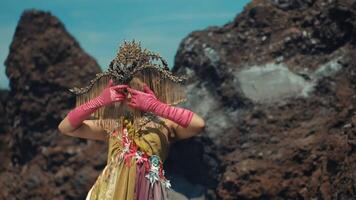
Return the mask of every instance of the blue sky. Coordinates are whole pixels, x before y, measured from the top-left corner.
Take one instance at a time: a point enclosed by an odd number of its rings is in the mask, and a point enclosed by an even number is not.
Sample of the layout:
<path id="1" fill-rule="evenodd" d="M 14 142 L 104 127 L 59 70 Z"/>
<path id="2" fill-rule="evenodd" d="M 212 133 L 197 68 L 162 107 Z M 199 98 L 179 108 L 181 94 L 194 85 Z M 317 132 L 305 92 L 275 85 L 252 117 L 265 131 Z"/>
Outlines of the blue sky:
<path id="1" fill-rule="evenodd" d="M 192 31 L 205 29 L 209 26 L 221 26 L 233 20 L 234 18 L 250 0 L 105 0 L 101 1 L 97 0 L 15 0 L 1 0 L 0 7 L 0 88 L 8 88 L 8 80 L 5 74 L 5 69 L 4 62 L 8 54 L 8 50 L 19 18 L 24 9 L 34 8 L 49 11 L 63 22 L 66 27 L 67 31 L 75 37 L 83 49 L 97 60 L 102 69 L 106 70 L 109 63 L 114 56 L 120 43 L 124 40 L 130 40 L 135 39 L 140 41 L 143 47 L 159 53 L 167 60 L 169 65 L 172 67 L 175 54 L 182 39 L 188 35 Z"/>

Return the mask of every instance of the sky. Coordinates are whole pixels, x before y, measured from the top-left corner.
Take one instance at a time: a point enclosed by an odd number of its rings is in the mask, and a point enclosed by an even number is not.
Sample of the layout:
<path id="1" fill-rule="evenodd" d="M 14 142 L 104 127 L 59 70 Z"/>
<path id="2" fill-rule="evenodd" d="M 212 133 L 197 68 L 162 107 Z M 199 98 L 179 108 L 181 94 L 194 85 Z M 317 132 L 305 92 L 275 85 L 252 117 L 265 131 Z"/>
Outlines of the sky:
<path id="1" fill-rule="evenodd" d="M 181 41 L 190 33 L 197 30 L 202 30 L 210 26 L 221 26 L 233 20 L 236 16 L 250 0 L 104 0 L 102 1 L 96 0 L 1 0 L 0 7 L 0 89 L 9 88 L 9 82 L 5 72 L 4 62 L 9 52 L 9 48 L 17 24 L 22 12 L 26 9 L 36 9 L 49 11 L 63 22 L 68 32 L 74 36 L 84 50 L 86 52 L 95 58 L 103 70 L 106 70 L 109 63 L 115 55 L 121 42 L 125 40 L 131 41 L 133 39 L 140 41 L 142 47 L 158 53 L 167 60 L 170 67 L 173 67 L 174 57 Z"/>

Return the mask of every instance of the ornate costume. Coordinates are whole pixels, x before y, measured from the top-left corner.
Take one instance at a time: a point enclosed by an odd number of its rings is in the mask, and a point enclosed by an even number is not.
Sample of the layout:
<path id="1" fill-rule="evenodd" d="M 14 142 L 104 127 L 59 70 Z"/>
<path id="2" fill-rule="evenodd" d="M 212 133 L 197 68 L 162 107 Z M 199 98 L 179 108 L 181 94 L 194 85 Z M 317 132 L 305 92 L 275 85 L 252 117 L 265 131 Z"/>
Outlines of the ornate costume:
<path id="1" fill-rule="evenodd" d="M 135 130 L 130 120 L 125 119 L 122 131 L 115 131 L 110 134 L 108 141 L 109 150 L 108 151 L 108 161 L 106 166 L 88 193 L 86 199 L 89 200 L 109 200 L 113 199 L 118 200 L 126 200 L 131 199 L 144 200 L 155 199 L 160 200 L 169 199 L 167 191 L 171 186 L 169 181 L 165 176 L 163 167 L 163 163 L 167 156 L 169 147 L 169 143 L 164 138 L 166 137 L 160 132 L 161 127 L 153 128 L 150 130 Z"/>
<path id="2" fill-rule="evenodd" d="M 183 109 L 168 107 L 186 100 L 182 84 L 186 77 L 174 76 L 169 70 L 166 61 L 157 54 L 151 52 L 146 49 L 142 50 L 138 43 L 125 41 L 120 47 L 117 55 L 111 62 L 107 72 L 99 73 L 86 87 L 69 89 L 76 95 L 76 102 L 77 110 L 72 110 L 68 115 L 72 126 L 78 126 L 87 115 L 107 132 L 108 151 L 107 164 L 88 193 L 85 200 L 131 200 L 168 199 L 167 189 L 171 187 L 170 181 L 165 176 L 163 163 L 167 156 L 169 148 L 169 142 L 162 130 L 166 129 L 166 134 L 171 132 L 162 119 L 156 116 L 157 112 L 161 116 L 174 119 L 184 127 L 188 124 L 192 117 L 192 112 Z M 115 84 L 128 84 L 134 77 L 138 77 L 146 85 L 142 89 L 140 85 L 134 86 L 139 90 L 127 89 L 136 93 L 140 90 L 149 91 L 150 99 L 141 104 L 144 111 L 137 109 L 133 110 L 119 102 L 111 104 L 105 102 L 105 98 L 109 98 L 109 93 L 99 95 L 112 79 Z M 149 90 L 148 87 L 154 90 Z"/>

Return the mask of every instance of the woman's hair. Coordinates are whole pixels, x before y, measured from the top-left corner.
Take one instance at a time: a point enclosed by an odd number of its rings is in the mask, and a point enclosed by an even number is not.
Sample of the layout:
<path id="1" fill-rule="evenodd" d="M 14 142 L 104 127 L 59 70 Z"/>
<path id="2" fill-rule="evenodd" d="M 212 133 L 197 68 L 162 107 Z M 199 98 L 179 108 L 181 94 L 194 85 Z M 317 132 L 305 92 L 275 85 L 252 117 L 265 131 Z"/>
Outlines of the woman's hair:
<path id="1" fill-rule="evenodd" d="M 139 78 L 137 77 L 133 77 L 129 83 L 128 82 L 129 87 L 136 90 L 143 91 L 143 87 L 145 83 Z M 142 117 L 142 113 L 143 114 L 140 110 L 133 108 L 127 106 L 129 105 L 126 104 L 124 105 L 122 105 L 122 110 L 121 114 L 122 113 L 129 111 L 127 112 L 132 112 L 133 116 L 136 118 Z M 127 90 L 126 93 L 127 94 L 128 94 Z"/>
<path id="2" fill-rule="evenodd" d="M 186 100 L 185 92 L 183 86 L 171 81 L 163 76 L 159 72 L 152 70 L 142 70 L 137 72 L 134 77 L 126 83 L 113 83 L 116 84 L 127 84 L 131 88 L 141 91 L 143 91 L 144 83 L 154 92 L 156 97 L 162 102 L 172 105 L 175 105 L 181 102 Z M 116 102 L 111 105 L 105 106 L 98 109 L 91 115 L 92 119 L 96 124 L 106 130 L 111 131 L 119 126 L 123 124 L 124 116 L 129 117 L 133 120 L 135 128 L 139 127 L 138 126 L 138 119 L 142 118 L 145 113 L 142 111 L 128 106 L 127 103 Z M 77 106 L 100 94 L 107 85 L 109 81 L 113 77 L 109 76 L 103 76 L 97 80 L 90 90 L 82 95 L 78 95 L 76 102 Z"/>
<path id="3" fill-rule="evenodd" d="M 139 78 L 137 77 L 133 77 L 129 83 L 128 82 L 129 87 L 134 89 L 136 90 L 143 91 L 143 87 L 145 83 Z"/>

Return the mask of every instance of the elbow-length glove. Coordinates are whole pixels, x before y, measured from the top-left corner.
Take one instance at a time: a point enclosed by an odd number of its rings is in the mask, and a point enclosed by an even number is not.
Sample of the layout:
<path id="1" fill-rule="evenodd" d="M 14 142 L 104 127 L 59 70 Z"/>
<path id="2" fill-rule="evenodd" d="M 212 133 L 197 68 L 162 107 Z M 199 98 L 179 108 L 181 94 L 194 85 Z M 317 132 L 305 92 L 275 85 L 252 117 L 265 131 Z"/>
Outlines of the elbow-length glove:
<path id="1" fill-rule="evenodd" d="M 187 128 L 191 121 L 194 114 L 193 112 L 189 110 L 184 108 L 176 107 L 164 103 L 158 100 L 155 95 L 153 91 L 145 83 L 144 87 L 144 92 L 139 91 L 131 88 L 126 88 L 131 95 L 131 101 L 127 104 L 130 106 L 141 110 L 145 112 L 151 112 L 157 115 L 171 120 L 175 122 L 181 126 Z"/>
<path id="2" fill-rule="evenodd" d="M 125 99 L 126 95 L 125 94 L 121 92 L 121 90 L 128 87 L 127 85 L 117 85 L 113 86 L 113 82 L 110 78 L 110 80 L 108 84 L 103 90 L 100 95 L 73 109 L 68 113 L 67 117 L 69 121 L 69 122 L 73 128 L 78 128 L 84 120 L 88 118 L 92 113 L 102 106 L 105 106 L 111 104 L 115 102 L 119 102 Z"/>

